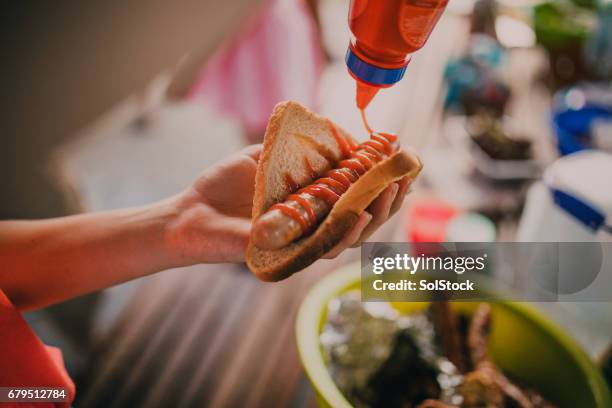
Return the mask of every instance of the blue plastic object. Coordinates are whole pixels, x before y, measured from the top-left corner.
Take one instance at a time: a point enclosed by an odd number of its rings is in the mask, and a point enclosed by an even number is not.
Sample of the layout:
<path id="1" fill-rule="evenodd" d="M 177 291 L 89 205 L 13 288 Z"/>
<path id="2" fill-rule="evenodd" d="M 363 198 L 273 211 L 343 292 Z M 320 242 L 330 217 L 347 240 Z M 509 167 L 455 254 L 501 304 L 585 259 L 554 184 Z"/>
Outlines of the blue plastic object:
<path id="1" fill-rule="evenodd" d="M 391 86 L 403 78 L 407 65 L 397 69 L 386 69 L 372 65 L 362 60 L 355 55 L 349 47 L 346 56 L 346 64 L 350 72 L 357 78 L 367 83 L 383 87 Z"/>
<path id="2" fill-rule="evenodd" d="M 566 155 L 590 148 L 590 135 L 593 122 L 597 120 L 612 121 L 612 88 L 593 84 L 584 84 L 579 86 L 563 89 L 556 94 L 553 109 L 553 127 L 557 141 L 558 148 L 561 155 Z"/>
<path id="3" fill-rule="evenodd" d="M 605 219 L 605 214 L 592 206 L 576 197 L 557 189 L 551 189 L 553 197 L 555 203 L 584 224 L 585 225 L 594 231 L 598 231 L 604 225 Z"/>

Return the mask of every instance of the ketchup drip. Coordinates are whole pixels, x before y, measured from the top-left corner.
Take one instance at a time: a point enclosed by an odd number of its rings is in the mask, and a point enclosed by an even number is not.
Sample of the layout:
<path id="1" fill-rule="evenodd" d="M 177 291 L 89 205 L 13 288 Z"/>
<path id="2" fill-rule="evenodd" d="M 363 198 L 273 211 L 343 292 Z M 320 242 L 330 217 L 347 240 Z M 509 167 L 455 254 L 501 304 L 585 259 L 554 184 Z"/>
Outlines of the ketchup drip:
<path id="1" fill-rule="evenodd" d="M 308 158 L 309 157 L 304 157 L 304 166 L 310 178 L 315 179 L 316 179 L 318 175 L 316 171 L 315 172 L 310 161 Z"/>
<path id="2" fill-rule="evenodd" d="M 393 143 L 397 141 L 397 136 L 384 133 L 374 133 L 369 127 L 362 109 L 362 117 L 365 127 L 370 133 L 370 139 L 358 145 L 353 144 L 352 140 L 342 135 L 333 123 L 329 121 L 330 130 L 340 150 L 342 156 L 337 168 L 331 170 L 310 185 L 299 190 L 294 194 L 290 195 L 285 203 L 274 204 L 270 209 L 277 209 L 300 224 L 303 233 L 310 231 L 317 223 L 317 217 L 310 201 L 301 194 L 308 195 L 324 201 L 330 209 L 356 180 L 376 164 L 393 153 L 395 149 Z M 304 164 L 307 172 L 313 179 L 317 176 L 307 158 L 304 158 Z M 302 207 L 306 215 L 297 209 L 295 205 L 290 205 L 291 200 Z M 296 190 L 290 188 L 291 192 Z"/>
<path id="3" fill-rule="evenodd" d="M 371 136 L 374 133 L 368 123 L 365 113 L 365 106 L 359 106 L 359 108 L 363 125 L 364 125 L 364 127 L 368 132 Z M 358 95 L 359 97 L 359 92 Z"/>
<path id="4" fill-rule="evenodd" d="M 351 142 L 345 137 L 341 136 L 338 130 L 334 124 L 330 121 L 327 122 L 329 126 L 332 134 L 337 144 L 340 149 L 342 157 L 348 157 L 355 146 L 351 144 Z"/>
<path id="5" fill-rule="evenodd" d="M 313 225 L 317 222 L 317 218 L 313 208 L 307 200 L 298 194 L 293 194 L 288 197 L 289 200 L 293 200 L 302 206 L 305 210 L 307 214 L 307 218 L 306 223 L 302 225 L 303 230 L 309 229 L 309 225 Z"/>
<path id="6" fill-rule="evenodd" d="M 289 174 L 285 174 L 284 176 L 286 188 L 291 192 L 294 192 L 299 189 L 300 186 L 299 185 Z"/>

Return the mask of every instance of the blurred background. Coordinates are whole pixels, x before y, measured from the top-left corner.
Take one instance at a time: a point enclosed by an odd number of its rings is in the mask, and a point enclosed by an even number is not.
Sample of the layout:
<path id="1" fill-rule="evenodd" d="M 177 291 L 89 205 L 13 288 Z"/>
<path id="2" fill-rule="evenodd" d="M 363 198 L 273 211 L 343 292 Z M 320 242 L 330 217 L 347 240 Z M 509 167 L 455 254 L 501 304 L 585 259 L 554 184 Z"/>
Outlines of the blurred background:
<path id="1" fill-rule="evenodd" d="M 0 154 L 0 219 L 41 218 L 145 204 L 181 191 L 204 169 L 244 145 L 261 142 L 269 114 L 277 102 L 292 98 L 334 120 L 360 140 L 367 138 L 354 103 L 355 82 L 347 73 L 344 57 L 350 34 L 347 23 L 349 0 L 213 0 L 177 2 L 132 0 L 99 2 L 22 2 L 8 6 L 3 15 L 3 138 Z M 373 241 L 437 242 L 442 241 L 611 241 L 612 195 L 612 2 L 605 0 L 452 0 L 424 49 L 414 55 L 402 82 L 380 93 L 367 110 L 372 127 L 400 134 L 402 145 L 418 151 L 426 167 L 401 211 L 373 237 Z M 315 397 L 302 370 L 295 347 L 294 315 L 307 290 L 328 272 L 359 257 L 359 250 L 351 250 L 332 261 L 321 261 L 287 281 L 270 286 L 257 281 L 243 265 L 198 266 L 162 273 L 27 315 L 27 319 L 45 343 L 61 346 L 78 391 L 75 406 L 312 406 Z M 612 316 L 609 302 L 537 305 L 571 332 L 595 359 L 604 354 L 612 337 Z M 567 204 L 567 195 L 604 217 L 598 224 L 583 218 Z"/>

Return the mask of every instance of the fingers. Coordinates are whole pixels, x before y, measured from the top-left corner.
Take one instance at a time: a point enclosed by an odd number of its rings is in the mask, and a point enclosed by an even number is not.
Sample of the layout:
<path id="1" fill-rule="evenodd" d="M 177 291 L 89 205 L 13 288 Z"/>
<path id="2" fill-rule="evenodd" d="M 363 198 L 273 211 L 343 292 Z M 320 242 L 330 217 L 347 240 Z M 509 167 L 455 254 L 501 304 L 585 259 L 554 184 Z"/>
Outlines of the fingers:
<path id="1" fill-rule="evenodd" d="M 184 210 L 180 215 L 177 221 L 173 223 L 168 234 L 168 243 L 180 261 L 176 265 L 186 265 L 190 263 L 244 262 L 251 226 L 250 220 L 240 218 L 224 216 L 206 206 L 200 205 Z"/>
<path id="2" fill-rule="evenodd" d="M 341 252 L 350 247 L 357 247 L 370 236 L 392 215 L 400 209 L 404 198 L 409 189 L 411 180 L 406 176 L 396 183 L 390 185 L 372 202 L 367 211 L 363 213 L 355 226 L 344 238 L 340 243 L 326 254 L 323 258 L 332 259 L 339 255 Z"/>
<path id="3" fill-rule="evenodd" d="M 394 215 L 401 207 L 404 199 L 410 188 L 411 183 L 411 179 L 407 176 L 403 178 L 398 182 L 399 188 L 393 203 L 390 210 L 390 216 Z"/>
<path id="4" fill-rule="evenodd" d="M 262 151 L 262 144 L 254 144 L 246 147 L 242 149 L 240 153 L 248 156 L 253 159 L 257 162 L 258 161 Z"/>
<path id="5" fill-rule="evenodd" d="M 219 223 L 216 233 L 217 237 L 213 239 L 210 245 L 215 247 L 215 252 L 221 262 L 244 262 L 249 239 L 251 227 L 251 220 L 229 217 L 224 217 L 223 221 Z"/>
<path id="6" fill-rule="evenodd" d="M 346 249 L 352 246 L 359 241 L 360 235 L 361 237 L 363 231 L 370 222 L 373 216 L 369 213 L 364 211 L 360 216 L 356 224 L 335 247 L 330 250 L 323 258 L 329 259 L 333 259 Z"/>
<path id="7" fill-rule="evenodd" d="M 371 235 L 388 219 L 392 205 L 396 197 L 399 187 L 398 183 L 393 183 L 385 189 L 372 203 L 367 210 L 372 214 L 372 220 L 363 231 L 361 237 L 352 246 L 357 246 Z"/>
<path id="8" fill-rule="evenodd" d="M 195 252 L 199 259 L 199 262 L 208 263 L 236 263 L 245 261 L 251 225 L 250 220 L 243 219 L 239 218 L 219 216 L 219 219 L 202 226 L 198 234 L 193 234 L 189 244 L 193 246 Z"/>

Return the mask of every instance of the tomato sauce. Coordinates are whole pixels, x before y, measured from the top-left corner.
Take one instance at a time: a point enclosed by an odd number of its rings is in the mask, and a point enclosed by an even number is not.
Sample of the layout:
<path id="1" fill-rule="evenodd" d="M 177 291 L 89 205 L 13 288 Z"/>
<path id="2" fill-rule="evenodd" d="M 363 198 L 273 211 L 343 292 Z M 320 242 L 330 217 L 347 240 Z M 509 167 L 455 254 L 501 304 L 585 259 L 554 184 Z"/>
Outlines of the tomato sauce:
<path id="1" fill-rule="evenodd" d="M 308 174 L 311 179 L 316 179 L 318 176 L 317 172 L 313 169 L 312 165 L 308 157 L 304 157 L 304 166 Z"/>
<path id="2" fill-rule="evenodd" d="M 380 89 L 392 86 L 403 77 L 412 54 L 423 47 L 448 4 L 448 0 L 351 0 L 349 15 L 349 26 L 353 35 L 347 52 L 346 61 L 349 72 L 357 82 L 356 102 L 359 109 L 365 109 Z"/>
<path id="3" fill-rule="evenodd" d="M 293 192 L 297 191 L 300 187 L 298 183 L 288 174 L 285 174 L 284 177 L 285 185 L 287 189 L 291 192 Z"/>
<path id="4" fill-rule="evenodd" d="M 342 156 L 336 168 L 329 171 L 322 177 L 305 187 L 300 189 L 295 188 L 295 183 L 289 175 L 285 176 L 287 187 L 291 192 L 296 192 L 288 197 L 286 202 L 273 205 L 270 209 L 277 209 L 300 224 L 303 233 L 310 231 L 317 225 L 317 217 L 311 201 L 306 197 L 311 196 L 322 201 L 330 209 L 357 179 L 375 165 L 393 153 L 395 149 L 394 144 L 397 140 L 397 136 L 389 134 L 372 132 L 362 110 L 362 118 L 364 122 L 364 126 L 370 133 L 370 139 L 358 145 L 353 144 L 352 140 L 342 135 L 333 123 L 329 121 L 330 130 L 337 144 Z M 304 167 L 309 176 L 314 180 L 318 177 L 307 157 L 304 157 Z M 331 162 L 328 153 L 325 158 Z M 303 211 L 298 210 L 298 205 Z"/>

